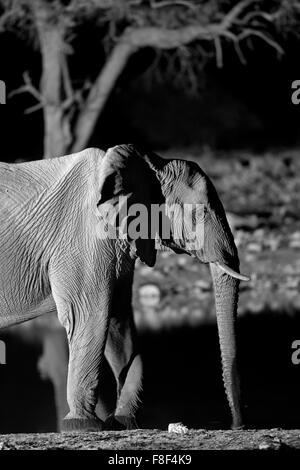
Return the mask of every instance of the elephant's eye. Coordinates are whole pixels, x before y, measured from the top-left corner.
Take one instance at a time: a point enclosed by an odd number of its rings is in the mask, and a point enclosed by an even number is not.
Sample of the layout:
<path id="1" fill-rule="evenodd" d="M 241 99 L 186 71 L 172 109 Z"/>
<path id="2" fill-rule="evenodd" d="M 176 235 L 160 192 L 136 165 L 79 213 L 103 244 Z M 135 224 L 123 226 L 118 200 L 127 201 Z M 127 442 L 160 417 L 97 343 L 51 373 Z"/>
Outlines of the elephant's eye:
<path id="1" fill-rule="evenodd" d="M 207 212 L 207 208 L 202 204 L 200 204 L 198 205 L 192 209 L 192 220 L 193 224 L 199 223 L 199 222 L 203 221 Z"/>
<path id="2" fill-rule="evenodd" d="M 195 224 L 197 219 L 197 211 L 195 207 L 194 209 L 193 207 L 191 216 L 192 218 L 192 223 Z"/>

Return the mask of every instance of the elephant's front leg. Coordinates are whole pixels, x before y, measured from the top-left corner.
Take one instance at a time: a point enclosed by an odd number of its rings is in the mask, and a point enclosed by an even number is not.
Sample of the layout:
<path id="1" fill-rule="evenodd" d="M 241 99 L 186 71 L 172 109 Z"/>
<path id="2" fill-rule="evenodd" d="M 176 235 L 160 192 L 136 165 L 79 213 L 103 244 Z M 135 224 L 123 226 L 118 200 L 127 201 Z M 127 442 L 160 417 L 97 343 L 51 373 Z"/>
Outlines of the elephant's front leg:
<path id="1" fill-rule="evenodd" d="M 124 321 L 113 317 L 111 319 L 108 336 L 106 344 L 105 355 L 111 367 L 115 377 L 117 385 L 117 402 L 114 414 L 107 419 L 105 426 L 108 429 L 134 429 L 138 428 L 136 417 L 140 400 L 139 395 L 142 388 L 142 361 L 136 343 L 136 332 L 132 317 L 130 316 Z"/>
<path id="2" fill-rule="evenodd" d="M 67 389 L 67 397 L 69 412 L 65 417 L 62 424 L 62 431 L 98 431 L 102 429 L 102 422 L 97 416 L 95 412 L 98 395 L 99 380 L 101 382 L 101 368 L 104 358 L 104 351 L 108 328 L 110 311 L 110 293 L 109 288 L 102 285 L 91 289 L 94 279 L 89 279 L 89 286 L 76 285 L 76 281 L 69 278 L 67 283 L 68 289 L 65 283 L 52 282 L 52 291 L 57 307 L 59 320 L 66 329 L 69 346 L 69 359 Z"/>
<path id="3" fill-rule="evenodd" d="M 112 303 L 112 312 L 106 344 L 105 352 L 105 356 L 113 372 L 117 385 L 117 400 L 116 407 L 113 414 L 106 420 L 105 427 L 108 429 L 133 429 L 138 427 L 136 417 L 140 400 L 139 396 L 142 386 L 142 362 L 137 342 L 137 334 L 134 322 L 132 304 L 132 288 L 134 271 L 133 266 L 125 276 L 116 281 Z"/>

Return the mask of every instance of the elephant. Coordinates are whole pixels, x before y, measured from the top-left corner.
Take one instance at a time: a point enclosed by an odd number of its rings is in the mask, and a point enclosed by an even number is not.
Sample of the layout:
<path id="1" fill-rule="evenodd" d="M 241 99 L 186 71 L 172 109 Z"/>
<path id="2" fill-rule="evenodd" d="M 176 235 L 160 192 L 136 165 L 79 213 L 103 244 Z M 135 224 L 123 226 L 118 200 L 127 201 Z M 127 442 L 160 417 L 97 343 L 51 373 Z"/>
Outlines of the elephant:
<path id="1" fill-rule="evenodd" d="M 236 327 L 239 281 L 250 279 L 240 273 L 238 253 L 226 217 L 225 211 L 212 182 L 196 163 L 180 159 L 164 159 L 154 153 L 130 144 L 109 148 L 106 152 L 96 148 L 89 148 L 77 153 L 51 159 L 14 164 L 0 163 L 0 329 L 32 319 L 49 312 L 57 312 L 58 319 L 66 332 L 69 352 L 67 386 L 68 411 L 62 422 L 62 431 L 97 431 L 108 428 L 96 413 L 98 398 L 105 389 L 103 378 L 105 362 L 109 364 L 115 378 L 117 402 L 108 422 L 112 428 L 119 424 L 127 428 L 136 427 L 136 416 L 142 382 L 142 363 L 139 351 L 131 303 L 134 268 L 137 258 L 149 266 L 154 266 L 158 249 L 166 249 L 178 253 L 187 253 L 203 263 L 209 263 L 214 284 L 217 320 L 225 389 L 232 415 L 232 427 L 240 427 L 243 423 L 237 362 Z M 147 209 L 147 236 L 137 230 L 136 218 L 129 209 L 135 206 Z M 167 235 L 162 231 L 160 225 L 152 222 L 151 211 L 156 206 L 163 207 L 170 229 Z M 180 219 L 180 208 L 189 207 L 185 217 Z M 191 225 L 197 229 L 191 234 Z"/>

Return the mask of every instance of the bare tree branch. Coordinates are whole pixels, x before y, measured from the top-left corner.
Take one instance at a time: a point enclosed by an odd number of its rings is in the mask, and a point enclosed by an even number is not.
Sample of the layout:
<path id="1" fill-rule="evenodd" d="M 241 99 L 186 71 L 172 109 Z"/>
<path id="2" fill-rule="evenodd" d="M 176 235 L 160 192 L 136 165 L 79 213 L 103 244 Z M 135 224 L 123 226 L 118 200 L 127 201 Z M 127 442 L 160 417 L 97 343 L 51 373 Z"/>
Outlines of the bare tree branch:
<path id="1" fill-rule="evenodd" d="M 159 2 L 157 2 L 154 0 L 150 0 L 150 4 L 151 8 L 155 9 L 169 7 L 169 6 L 173 7 L 177 5 L 178 6 L 182 6 L 190 9 L 194 11 L 197 9 L 196 6 L 188 1 L 182 0 L 163 0 Z"/>
<path id="2" fill-rule="evenodd" d="M 24 114 L 30 114 L 40 110 L 44 108 L 44 104 L 43 103 L 39 103 L 35 105 L 24 110 Z"/>
<path id="3" fill-rule="evenodd" d="M 171 29 L 152 26 L 137 28 L 128 28 L 127 32 L 124 33 L 123 40 L 128 42 L 136 50 L 145 47 L 152 47 L 160 49 L 170 49 L 186 45 L 196 40 L 214 40 L 227 32 L 238 17 L 248 6 L 261 0 L 243 0 L 230 10 L 219 23 L 210 23 L 204 26 L 203 25 L 195 24 L 176 29 Z M 254 32 L 255 28 L 250 30 Z M 272 41 L 270 45 L 274 46 Z"/>
<path id="4" fill-rule="evenodd" d="M 9 93 L 9 97 L 12 97 L 21 93 L 30 93 L 37 101 L 42 102 L 43 102 L 43 98 L 39 90 L 33 85 L 28 71 L 27 71 L 23 73 L 23 75 L 24 85 L 22 85 L 18 88 Z"/>
<path id="5" fill-rule="evenodd" d="M 242 33 L 237 37 L 240 41 L 251 36 L 256 36 L 260 38 L 265 42 L 276 50 L 280 55 L 284 54 L 284 51 L 282 47 L 274 40 L 266 34 L 261 31 L 256 30 L 247 28 L 243 33 Z"/>
<path id="6" fill-rule="evenodd" d="M 222 47 L 220 39 L 220 37 L 216 37 L 214 40 L 215 44 L 216 54 L 216 60 L 217 66 L 218 68 L 222 68 L 223 64 L 223 58 Z"/>
<path id="7" fill-rule="evenodd" d="M 237 20 L 235 20 L 235 23 L 241 25 L 249 24 L 252 20 L 258 18 L 258 19 L 262 19 L 268 22 L 273 22 L 282 15 L 283 11 L 280 7 L 276 12 L 270 13 L 263 11 L 252 11 L 245 15 L 243 19 Z"/>
<path id="8" fill-rule="evenodd" d="M 252 4 L 262 1 L 260 0 L 245 0 L 241 1 L 228 12 L 224 17 L 221 23 L 221 29 L 226 30 L 228 29 L 241 14 L 242 12 Z"/>
<path id="9" fill-rule="evenodd" d="M 222 36 L 227 37 L 233 42 L 234 46 L 235 49 L 240 61 L 243 65 L 246 65 L 247 63 L 246 59 L 241 49 L 238 37 L 232 33 L 228 31 L 226 32 L 224 32 Z"/>

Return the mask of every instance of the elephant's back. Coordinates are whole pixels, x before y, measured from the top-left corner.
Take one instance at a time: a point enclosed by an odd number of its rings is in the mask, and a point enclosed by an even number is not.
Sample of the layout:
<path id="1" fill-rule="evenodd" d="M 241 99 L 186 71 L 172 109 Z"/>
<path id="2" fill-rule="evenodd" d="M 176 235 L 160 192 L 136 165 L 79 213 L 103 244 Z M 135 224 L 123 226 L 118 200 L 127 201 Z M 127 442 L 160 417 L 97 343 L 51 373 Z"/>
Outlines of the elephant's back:
<path id="1" fill-rule="evenodd" d="M 81 187 L 89 183 L 91 176 L 95 171 L 97 163 L 101 161 L 105 152 L 99 149 L 94 149 L 90 148 L 77 153 L 57 158 L 12 164 L 0 162 L 0 220 L 5 218 L 10 215 L 16 215 L 23 212 L 22 207 L 27 212 L 29 207 L 35 206 L 42 196 L 51 194 L 56 191 L 58 195 L 64 196 L 62 189 L 58 190 L 60 186 L 66 188 L 70 193 L 79 192 Z"/>
<path id="2" fill-rule="evenodd" d="M 53 161 L 45 160 L 36 161 L 13 164 L 9 164 L 0 162 L 0 220 L 6 213 L 8 209 L 11 215 L 15 208 L 16 212 L 29 203 L 37 201 L 44 192 L 51 190 L 57 184 L 68 167 L 66 159 L 62 158 Z"/>
<path id="3" fill-rule="evenodd" d="M 38 176 L 38 172 L 28 171 L 24 164 L 10 164 L 0 163 L 0 212 L 4 209 L 9 207 L 11 209 L 16 205 L 23 205 L 28 200 L 38 196 L 44 189 L 45 185 L 43 181 L 42 175 Z"/>

